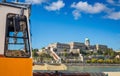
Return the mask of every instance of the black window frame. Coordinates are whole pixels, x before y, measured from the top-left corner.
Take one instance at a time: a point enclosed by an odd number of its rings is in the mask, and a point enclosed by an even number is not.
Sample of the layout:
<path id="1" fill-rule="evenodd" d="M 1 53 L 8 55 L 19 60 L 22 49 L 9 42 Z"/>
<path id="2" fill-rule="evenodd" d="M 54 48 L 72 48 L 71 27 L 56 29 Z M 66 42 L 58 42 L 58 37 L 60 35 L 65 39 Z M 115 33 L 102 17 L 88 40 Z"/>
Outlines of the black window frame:
<path id="1" fill-rule="evenodd" d="M 29 52 L 29 55 L 27 56 L 7 56 L 6 54 L 7 50 L 6 45 L 7 47 L 6 43 L 8 30 L 8 15 L 18 15 L 20 14 L 8 13 L 6 16 L 6 21 L 5 28 L 6 26 L 5 33 L 5 39 L 4 43 L 5 41 L 4 46 L 4 56 L 10 58 L 30 58 L 31 56 L 31 52 L 30 41 L 30 37 L 29 36 L 30 30 L 28 30 L 28 24 L 27 17 L 24 15 L 26 18 L 26 22 L 25 20 L 26 24 L 26 26 L 27 30 L 26 28 L 28 40 L 28 46 L 29 50 L 26 52 Z"/>

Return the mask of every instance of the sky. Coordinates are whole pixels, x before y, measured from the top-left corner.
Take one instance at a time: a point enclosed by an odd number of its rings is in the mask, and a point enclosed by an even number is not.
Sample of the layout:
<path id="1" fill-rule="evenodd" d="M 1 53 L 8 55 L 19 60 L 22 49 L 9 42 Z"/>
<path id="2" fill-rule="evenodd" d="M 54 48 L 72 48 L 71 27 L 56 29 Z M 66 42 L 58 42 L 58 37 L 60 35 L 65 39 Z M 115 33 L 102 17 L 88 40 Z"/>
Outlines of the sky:
<path id="1" fill-rule="evenodd" d="M 59 42 L 64 43 L 68 43 L 73 41 L 76 42 L 83 42 L 83 44 L 86 37 L 90 39 L 90 41 L 91 45 L 100 44 L 107 45 L 107 46 L 116 50 L 120 49 L 120 0 L 19 0 L 19 1 L 28 3 L 32 4 L 31 15 L 30 20 L 31 18 L 31 24 L 32 42 L 32 47 L 35 48 L 39 48 L 39 49 L 46 46 L 51 43 Z M 11 0 L 13 1 L 15 0 Z"/>

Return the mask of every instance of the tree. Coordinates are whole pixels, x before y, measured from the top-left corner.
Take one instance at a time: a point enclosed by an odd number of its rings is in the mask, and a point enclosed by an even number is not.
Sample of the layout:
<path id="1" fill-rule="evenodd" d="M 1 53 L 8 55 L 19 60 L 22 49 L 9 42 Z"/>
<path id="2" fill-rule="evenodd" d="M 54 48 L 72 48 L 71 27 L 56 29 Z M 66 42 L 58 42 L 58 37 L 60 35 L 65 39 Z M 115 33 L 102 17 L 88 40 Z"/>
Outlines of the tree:
<path id="1" fill-rule="evenodd" d="M 120 64 L 120 59 L 119 58 L 115 58 L 114 60 L 113 58 L 113 62 L 118 64 L 119 62 Z"/>
<path id="2" fill-rule="evenodd" d="M 43 57 L 40 57 L 40 62 L 43 63 Z"/>
<path id="3" fill-rule="evenodd" d="M 42 49 L 45 49 L 45 47 L 42 47 Z"/>
<path id="4" fill-rule="evenodd" d="M 64 57 L 67 57 L 68 56 L 66 47 L 64 50 Z"/>
<path id="5" fill-rule="evenodd" d="M 103 51 L 102 50 L 98 50 L 97 54 L 98 52 L 98 55 L 102 55 L 103 53 Z"/>
<path id="6" fill-rule="evenodd" d="M 81 50 L 80 53 L 83 55 L 87 55 L 86 51 L 85 50 Z"/>
<path id="7" fill-rule="evenodd" d="M 65 47 L 64 52 L 67 52 L 67 49 Z"/>
<path id="8" fill-rule="evenodd" d="M 90 63 L 91 63 L 91 60 L 88 60 L 85 62 Z"/>
<path id="9" fill-rule="evenodd" d="M 33 57 L 38 57 L 39 56 L 37 52 L 35 51 L 33 51 L 32 54 Z"/>
<path id="10" fill-rule="evenodd" d="M 37 49 L 32 49 L 33 52 L 37 52 L 40 51 L 36 48 Z"/>
<path id="11" fill-rule="evenodd" d="M 35 51 L 33 51 L 32 54 L 34 60 L 37 61 L 38 60 L 38 56 L 39 56 L 37 52 Z"/>
<path id="12" fill-rule="evenodd" d="M 109 48 L 111 49 L 107 49 L 104 53 L 104 55 L 107 55 L 113 57 L 116 55 L 115 51 L 112 50 L 114 49 Z"/>
<path id="13" fill-rule="evenodd" d="M 103 62 L 108 63 L 113 63 L 113 60 L 109 59 L 107 59 Z"/>

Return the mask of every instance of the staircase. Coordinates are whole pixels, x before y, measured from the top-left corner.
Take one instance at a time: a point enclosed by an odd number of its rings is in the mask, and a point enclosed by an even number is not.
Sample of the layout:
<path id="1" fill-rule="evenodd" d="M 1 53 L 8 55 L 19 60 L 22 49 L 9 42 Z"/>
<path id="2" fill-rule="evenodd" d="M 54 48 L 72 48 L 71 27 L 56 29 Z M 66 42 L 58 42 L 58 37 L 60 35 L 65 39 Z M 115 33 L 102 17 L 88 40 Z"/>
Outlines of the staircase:
<path id="1" fill-rule="evenodd" d="M 53 47 L 52 49 L 51 47 L 50 52 L 52 56 L 56 62 L 57 63 L 61 63 L 61 58 L 53 51 Z"/>

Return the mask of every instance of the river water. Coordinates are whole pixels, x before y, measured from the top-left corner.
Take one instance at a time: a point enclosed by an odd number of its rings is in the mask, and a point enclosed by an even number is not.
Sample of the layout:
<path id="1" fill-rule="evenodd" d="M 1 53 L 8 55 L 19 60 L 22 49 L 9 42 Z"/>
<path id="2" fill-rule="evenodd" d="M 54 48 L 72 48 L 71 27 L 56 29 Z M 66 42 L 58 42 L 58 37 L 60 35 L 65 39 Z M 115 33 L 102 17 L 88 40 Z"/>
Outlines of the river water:
<path id="1" fill-rule="evenodd" d="M 120 72 L 120 66 L 68 66 L 68 70 L 66 71 L 73 72 Z"/>

